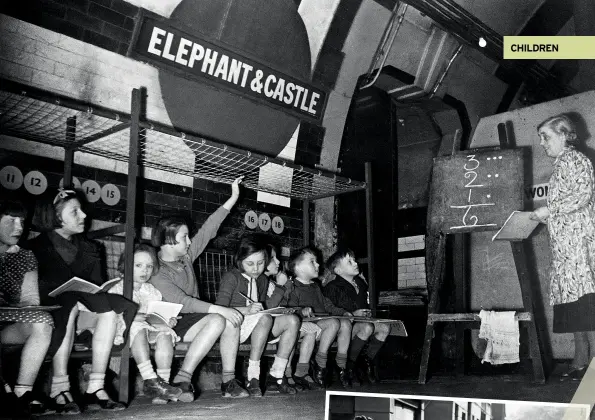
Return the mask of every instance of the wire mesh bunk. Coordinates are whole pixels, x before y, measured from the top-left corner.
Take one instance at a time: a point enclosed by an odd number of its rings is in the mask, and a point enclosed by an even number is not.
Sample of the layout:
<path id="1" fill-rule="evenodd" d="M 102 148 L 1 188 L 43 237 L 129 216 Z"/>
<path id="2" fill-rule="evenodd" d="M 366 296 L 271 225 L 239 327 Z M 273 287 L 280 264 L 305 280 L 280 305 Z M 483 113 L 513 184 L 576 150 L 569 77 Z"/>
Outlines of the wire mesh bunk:
<path id="1" fill-rule="evenodd" d="M 310 200 L 365 189 L 365 183 L 338 176 L 330 172 L 304 167 L 282 159 L 263 155 L 216 142 L 198 135 L 177 131 L 173 128 L 155 122 L 143 121 L 139 132 L 140 162 L 143 166 L 217 182 L 230 183 L 238 176 L 244 175 L 244 185 L 248 188 L 303 200 Z M 130 116 L 6 80 L 0 80 L 0 134 L 76 150 L 125 162 L 129 161 Z"/>

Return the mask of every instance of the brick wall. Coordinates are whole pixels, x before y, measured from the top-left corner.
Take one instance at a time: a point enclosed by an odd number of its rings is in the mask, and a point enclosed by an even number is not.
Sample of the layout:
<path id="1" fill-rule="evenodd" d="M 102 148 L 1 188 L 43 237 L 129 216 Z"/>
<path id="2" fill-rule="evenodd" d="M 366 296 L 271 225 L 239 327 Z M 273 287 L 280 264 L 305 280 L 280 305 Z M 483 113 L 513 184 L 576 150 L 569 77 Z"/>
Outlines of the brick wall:
<path id="1" fill-rule="evenodd" d="M 245 234 L 256 233 L 263 234 L 276 244 L 294 249 L 302 245 L 302 218 L 301 203 L 297 201 L 289 208 L 256 202 L 256 192 L 244 188 L 241 198 L 221 227 L 216 238 L 210 243 L 212 248 L 234 252 L 239 239 Z M 195 179 L 193 188 L 140 178 L 138 183 L 139 191 L 143 191 L 136 211 L 142 216 L 139 222 L 148 227 L 153 226 L 159 217 L 173 212 L 180 213 L 188 217 L 199 227 L 208 217 L 213 212 L 229 198 L 231 191 L 230 185 Z M 104 170 L 75 165 L 72 174 L 82 183 L 88 180 L 94 180 L 102 187 L 109 183 L 114 185 L 120 190 L 121 198 L 118 203 L 112 206 L 105 204 L 101 199 L 94 203 L 89 204 L 89 216 L 96 220 L 117 223 L 125 222 L 127 175 Z M 57 188 L 63 175 L 63 162 L 0 149 L 0 170 L 7 165 L 16 166 L 24 176 L 30 171 L 35 170 L 40 171 L 47 179 L 48 190 Z M 258 214 L 266 211 L 271 218 L 278 215 L 283 219 L 285 227 L 282 234 L 264 233 L 257 228 L 251 231 L 244 225 L 244 215 L 249 210 L 253 210 Z M 22 185 L 17 191 L 8 190 L 0 185 L 0 195 L 5 196 L 11 195 L 17 196 L 32 205 L 37 197 L 26 191 Z"/>
<path id="2" fill-rule="evenodd" d="M 425 258 L 422 253 L 421 256 L 398 258 L 398 289 L 410 287 L 426 287 L 426 277 Z M 398 238 L 398 253 L 408 253 L 403 255 L 410 255 L 412 251 L 421 251 L 425 250 L 425 240 L 423 235 L 415 235 L 417 236 L 404 237 Z"/>
<path id="3" fill-rule="evenodd" d="M 147 118 L 171 125 L 161 98 L 154 93 L 161 91 L 157 78 L 158 71 L 153 67 L 141 64 L 134 66 L 134 61 L 124 57 L 131 41 L 134 19 L 140 8 L 122 0 L 67 0 L 60 2 L 49 0 L 25 0 L 21 2 L 0 2 L 0 13 L 51 31 L 50 35 L 46 36 L 47 31 L 31 30 L 31 25 L 16 25 L 8 21 L 4 25 L 0 20 L 0 26 L 6 26 L 5 45 L 0 41 L 4 59 L 0 59 L 0 73 L 11 78 L 46 89 L 56 90 L 62 93 L 129 113 L 131 88 L 145 86 L 148 92 Z M 312 166 L 319 163 L 324 130 L 321 126 L 303 122 L 300 128 L 296 148 L 295 163 Z M 89 50 L 85 44 L 93 45 L 101 50 Z M 107 51 L 122 56 L 117 57 Z"/>
<path id="4" fill-rule="evenodd" d="M 24 0 L 16 2 L 1 2 L 0 7 L 0 12 L 19 19 L 107 50 L 125 54 L 129 45 L 134 25 L 133 19 L 140 9 L 123 0 L 63 0 L 59 1 L 47 0 Z"/>

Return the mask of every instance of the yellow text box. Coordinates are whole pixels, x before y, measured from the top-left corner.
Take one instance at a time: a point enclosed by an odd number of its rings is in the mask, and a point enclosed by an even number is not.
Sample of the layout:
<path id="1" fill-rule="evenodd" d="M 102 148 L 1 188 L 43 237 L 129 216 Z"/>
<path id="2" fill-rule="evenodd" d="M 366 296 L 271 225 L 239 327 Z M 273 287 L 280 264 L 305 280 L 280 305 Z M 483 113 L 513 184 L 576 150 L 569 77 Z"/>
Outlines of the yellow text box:
<path id="1" fill-rule="evenodd" d="M 503 51 L 503 59 L 595 59 L 595 36 L 504 36 Z"/>

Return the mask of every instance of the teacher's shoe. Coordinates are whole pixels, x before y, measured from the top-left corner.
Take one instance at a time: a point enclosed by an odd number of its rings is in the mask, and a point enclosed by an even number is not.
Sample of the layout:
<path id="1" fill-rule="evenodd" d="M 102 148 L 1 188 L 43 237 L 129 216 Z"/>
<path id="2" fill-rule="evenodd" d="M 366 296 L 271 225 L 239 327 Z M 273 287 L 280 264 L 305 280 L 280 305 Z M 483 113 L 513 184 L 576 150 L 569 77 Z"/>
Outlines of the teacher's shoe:
<path id="1" fill-rule="evenodd" d="M 561 381 L 566 381 L 570 380 L 574 381 L 578 381 L 582 380 L 582 379 L 585 374 L 587 370 L 587 366 L 584 366 L 580 368 L 572 367 L 570 367 L 568 371 L 567 371 L 561 375 Z"/>

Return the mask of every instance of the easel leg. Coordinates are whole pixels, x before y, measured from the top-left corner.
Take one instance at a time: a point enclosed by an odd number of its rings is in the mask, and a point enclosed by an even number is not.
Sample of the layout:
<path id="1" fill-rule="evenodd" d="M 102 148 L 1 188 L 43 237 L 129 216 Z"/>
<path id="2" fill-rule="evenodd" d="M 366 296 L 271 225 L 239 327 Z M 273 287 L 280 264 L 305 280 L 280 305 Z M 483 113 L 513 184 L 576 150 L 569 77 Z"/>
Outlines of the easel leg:
<path id="1" fill-rule="evenodd" d="M 519 279 L 524 309 L 531 314 L 531 320 L 528 325 L 528 330 L 530 343 L 530 351 L 532 362 L 534 377 L 535 382 L 544 383 L 545 379 L 542 357 L 539 339 L 535 322 L 535 317 L 533 303 L 531 286 L 525 251 L 523 242 L 511 242 L 512 251 Z"/>
<path id="2" fill-rule="evenodd" d="M 425 333 L 424 342 L 421 360 L 419 377 L 418 382 L 421 384 L 425 384 L 427 380 L 427 374 L 431 347 L 434 330 L 434 324 L 432 320 L 428 320 Z"/>
<path id="3" fill-rule="evenodd" d="M 466 253 L 466 234 L 456 234 L 452 236 L 454 240 L 453 255 L 453 271 L 456 297 L 455 298 L 455 312 L 460 313 L 467 313 L 467 298 Z M 456 367 L 455 371 L 457 376 L 465 375 L 466 367 L 466 353 L 467 345 L 465 324 L 460 323 L 455 323 L 456 335 Z"/>
<path id="4" fill-rule="evenodd" d="M 444 267 L 446 236 L 439 233 L 438 237 L 433 237 L 430 235 L 429 240 L 435 244 L 435 248 L 431 250 L 427 256 L 432 262 L 428 265 L 431 269 L 428 283 L 428 287 L 430 294 L 430 301 L 428 305 L 428 315 L 432 314 L 438 311 L 439 303 L 439 295 L 442 284 Z M 421 384 L 425 384 L 427 380 L 427 374 L 431 347 L 434 330 L 433 320 L 428 319 L 425 335 L 420 366 L 420 370 L 418 382 Z"/>

